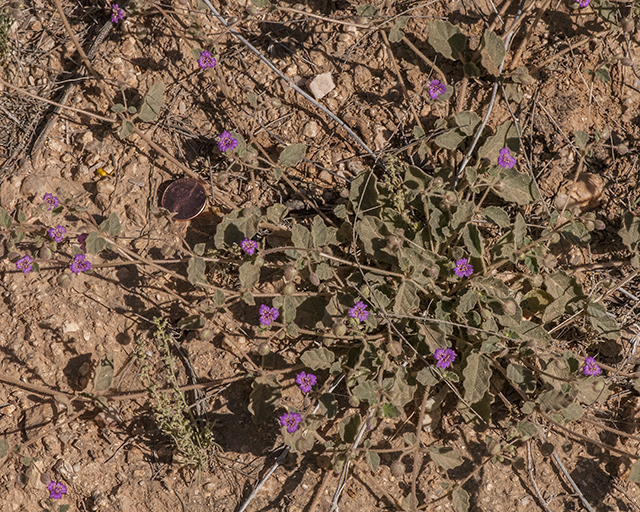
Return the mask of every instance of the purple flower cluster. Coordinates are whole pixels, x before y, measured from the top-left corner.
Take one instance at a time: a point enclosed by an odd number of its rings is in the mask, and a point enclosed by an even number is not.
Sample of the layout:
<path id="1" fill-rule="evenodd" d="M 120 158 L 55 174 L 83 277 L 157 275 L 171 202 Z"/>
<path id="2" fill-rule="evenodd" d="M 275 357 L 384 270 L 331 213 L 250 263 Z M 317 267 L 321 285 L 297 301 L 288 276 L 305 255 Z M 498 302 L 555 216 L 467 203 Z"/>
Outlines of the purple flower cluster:
<path id="1" fill-rule="evenodd" d="M 435 79 L 430 82 L 428 89 L 428 93 L 431 98 L 435 100 L 442 94 L 446 93 L 446 85 L 440 82 L 439 80 Z"/>
<path id="2" fill-rule="evenodd" d="M 112 4 L 112 7 L 111 22 L 116 24 L 123 20 L 124 16 L 124 12 L 123 9 L 119 8 L 119 4 Z"/>
<path id="3" fill-rule="evenodd" d="M 59 243 L 60 241 L 61 243 L 64 238 L 64 234 L 66 234 L 66 228 L 61 225 L 59 225 L 55 228 L 49 228 L 47 232 L 49 237 L 53 239 L 54 241 Z"/>
<path id="4" fill-rule="evenodd" d="M 86 258 L 85 254 L 76 254 L 71 264 L 70 265 L 70 269 L 73 273 L 77 275 L 81 272 L 85 272 L 91 270 L 92 266 L 90 262 Z"/>
<path id="5" fill-rule="evenodd" d="M 47 211 L 51 211 L 54 207 L 55 208 L 59 206 L 59 199 L 51 194 L 52 193 L 46 193 L 43 198 L 43 201 L 49 204 L 50 206 Z"/>
<path id="6" fill-rule="evenodd" d="M 601 369 L 599 365 L 598 365 L 593 357 L 586 357 L 583 368 L 583 374 L 589 376 L 596 376 L 601 374 Z"/>
<path id="7" fill-rule="evenodd" d="M 67 494 L 67 487 L 61 482 L 50 481 L 46 489 L 50 492 L 50 498 L 55 499 L 61 499 L 63 494 Z"/>
<path id="8" fill-rule="evenodd" d="M 217 64 L 216 59 L 212 56 L 210 52 L 205 50 L 200 53 L 200 56 L 197 61 L 198 64 L 201 69 L 205 69 L 212 68 Z"/>
<path id="9" fill-rule="evenodd" d="M 238 141 L 226 130 L 220 134 L 219 138 L 218 147 L 221 152 L 224 152 L 235 149 L 238 145 Z"/>
<path id="10" fill-rule="evenodd" d="M 268 326 L 279 317 L 279 312 L 275 307 L 270 308 L 266 305 L 262 304 L 259 309 L 260 319 L 260 323 L 264 326 Z"/>
<path id="11" fill-rule="evenodd" d="M 256 241 L 248 239 L 245 238 L 245 239 L 240 242 L 240 246 L 243 251 L 248 255 L 253 255 L 258 247 L 258 243 Z"/>
<path id="12" fill-rule="evenodd" d="M 16 261 L 15 265 L 17 270 L 19 270 L 26 274 L 32 271 L 33 257 L 26 255 Z"/>
<path id="13" fill-rule="evenodd" d="M 573 0 L 579 4 L 579 7 L 583 8 L 588 6 L 590 4 L 590 0 Z"/>
<path id="14" fill-rule="evenodd" d="M 308 393 L 317 382 L 317 377 L 313 374 L 306 374 L 304 371 L 296 375 L 296 383 L 300 389 L 304 393 Z"/>
<path id="15" fill-rule="evenodd" d="M 459 277 L 470 277 L 473 273 L 473 268 L 466 258 L 462 258 L 456 261 L 456 266 L 453 272 Z"/>
<path id="16" fill-rule="evenodd" d="M 297 413 L 285 413 L 279 417 L 279 421 L 281 425 L 287 427 L 287 433 L 291 434 L 295 433 L 298 429 L 299 425 L 302 421 L 301 415 Z"/>
<path id="17" fill-rule="evenodd" d="M 510 151 L 507 147 L 503 147 L 499 153 L 498 161 L 498 165 L 504 168 L 508 168 L 510 169 L 514 167 L 516 163 L 516 158 L 511 155 Z"/>
<path id="18" fill-rule="evenodd" d="M 365 322 L 369 316 L 369 312 L 366 309 L 368 306 L 361 301 L 358 301 L 349 311 L 349 316 L 361 322 Z"/>
<path id="19" fill-rule="evenodd" d="M 446 369 L 452 364 L 456 357 L 455 351 L 450 348 L 440 348 L 435 350 L 434 357 L 437 361 L 436 366 L 442 369 Z"/>

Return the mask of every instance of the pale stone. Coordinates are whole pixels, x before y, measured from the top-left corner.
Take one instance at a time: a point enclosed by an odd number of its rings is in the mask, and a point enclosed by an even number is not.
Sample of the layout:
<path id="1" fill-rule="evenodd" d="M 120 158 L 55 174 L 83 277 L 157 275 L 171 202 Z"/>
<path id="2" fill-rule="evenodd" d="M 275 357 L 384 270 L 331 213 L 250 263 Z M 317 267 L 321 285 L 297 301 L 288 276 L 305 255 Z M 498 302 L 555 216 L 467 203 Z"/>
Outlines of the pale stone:
<path id="1" fill-rule="evenodd" d="M 601 201 L 605 185 L 605 181 L 600 176 L 590 173 L 580 173 L 574 187 L 572 180 L 565 182 L 561 187 L 557 194 L 554 202 L 557 209 L 571 209 L 577 206 L 583 211 L 589 210 L 595 208 Z"/>
<path id="2" fill-rule="evenodd" d="M 79 325 L 76 322 L 66 321 L 62 323 L 62 328 L 63 334 L 73 333 L 74 332 L 78 332 L 80 329 Z"/>
<path id="3" fill-rule="evenodd" d="M 314 138 L 318 135 L 319 131 L 319 127 L 318 123 L 312 120 L 306 124 L 303 131 L 303 135 L 310 138 Z"/>
<path id="4" fill-rule="evenodd" d="M 335 88 L 335 84 L 334 83 L 330 72 L 326 72 L 319 75 L 312 79 L 308 84 L 309 89 L 317 100 L 322 98 Z"/>

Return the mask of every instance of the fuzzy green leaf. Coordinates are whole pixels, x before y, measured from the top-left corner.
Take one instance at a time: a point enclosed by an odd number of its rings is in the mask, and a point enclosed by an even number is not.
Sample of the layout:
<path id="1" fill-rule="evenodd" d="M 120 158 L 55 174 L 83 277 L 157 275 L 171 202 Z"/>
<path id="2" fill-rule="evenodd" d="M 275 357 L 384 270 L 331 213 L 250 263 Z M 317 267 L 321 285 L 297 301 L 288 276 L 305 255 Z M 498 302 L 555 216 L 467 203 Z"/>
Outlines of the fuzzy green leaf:
<path id="1" fill-rule="evenodd" d="M 365 451 L 365 456 L 368 466 L 370 467 L 371 471 L 375 473 L 378 469 L 380 464 L 380 457 L 377 452 L 370 450 Z"/>
<path id="2" fill-rule="evenodd" d="M 366 171 L 356 177 L 351 184 L 349 198 L 353 206 L 355 212 L 367 211 L 368 215 L 379 215 L 379 210 L 381 207 L 378 197 L 377 181 L 375 175 L 370 171 Z"/>
<path id="3" fill-rule="evenodd" d="M 484 243 L 480 232 L 475 224 L 469 223 L 463 228 L 463 238 L 467 249 L 472 256 L 478 258 L 482 258 L 484 250 Z"/>
<path id="4" fill-rule="evenodd" d="M 127 138 L 135 131 L 135 127 L 133 123 L 132 122 L 128 120 L 123 120 L 121 128 L 119 134 L 120 139 L 123 140 Z"/>
<path id="5" fill-rule="evenodd" d="M 300 356 L 301 361 L 308 367 L 314 370 L 328 369 L 335 360 L 335 355 L 326 348 L 322 347 L 316 349 L 308 350 Z"/>
<path id="6" fill-rule="evenodd" d="M 10 448 L 10 446 L 6 439 L 0 439 L 0 459 L 5 457 L 8 453 Z"/>
<path id="7" fill-rule="evenodd" d="M 281 165 L 289 167 L 293 167 L 300 163 L 304 157 L 306 152 L 307 148 L 306 144 L 296 143 L 298 144 L 291 144 L 284 149 L 280 155 L 278 161 Z"/>
<path id="8" fill-rule="evenodd" d="M 272 223 L 276 224 L 280 224 L 288 212 L 288 208 L 280 203 L 275 203 L 275 204 L 267 208 L 267 220 Z"/>
<path id="9" fill-rule="evenodd" d="M 260 277 L 260 273 L 261 267 L 258 265 L 250 261 L 247 261 L 240 266 L 239 271 L 239 275 L 240 285 L 245 289 L 251 290 L 258 282 Z"/>
<path id="10" fill-rule="evenodd" d="M 617 341 L 620 337 L 620 333 L 615 318 L 610 317 L 607 313 L 603 305 L 599 303 L 590 303 L 587 307 L 587 312 L 590 316 L 590 321 L 593 326 L 603 338 Z"/>
<path id="11" fill-rule="evenodd" d="M 114 104 L 111 108 L 111 111 L 115 113 L 121 113 L 126 111 L 126 110 L 123 104 L 117 103 L 118 104 Z"/>
<path id="12" fill-rule="evenodd" d="M 108 218 L 99 225 L 100 230 L 107 234 L 111 236 L 116 236 L 120 233 L 121 227 L 119 219 L 117 214 L 113 211 Z"/>
<path id="13" fill-rule="evenodd" d="M 478 149 L 478 159 L 489 159 L 492 165 L 497 165 L 497 161 L 499 156 L 499 152 L 503 147 L 507 147 L 513 152 L 517 152 L 519 148 L 518 134 L 515 125 L 512 121 L 507 121 L 496 129 L 495 134 L 487 138 L 484 144 Z"/>
<path id="14" fill-rule="evenodd" d="M 493 31 L 486 30 L 483 35 L 480 48 L 481 62 L 482 66 L 493 76 L 499 76 L 500 72 L 499 67 L 505 56 L 505 47 L 501 38 L 496 35 Z"/>
<path id="15" fill-rule="evenodd" d="M 343 419 L 339 424 L 339 433 L 342 440 L 347 443 L 353 443 L 355 440 L 359 429 L 362 422 L 362 418 L 359 413 L 356 413 Z"/>
<path id="16" fill-rule="evenodd" d="M 325 393 L 319 397 L 319 403 L 321 412 L 329 419 L 334 418 L 337 414 L 338 407 L 338 403 L 334 395 L 330 393 Z"/>
<path id="17" fill-rule="evenodd" d="M 404 280 L 398 290 L 393 308 L 394 313 L 398 315 L 410 315 L 417 310 L 420 302 L 417 293 L 417 287 L 412 281 Z"/>
<path id="18" fill-rule="evenodd" d="M 472 404 L 481 400 L 486 392 L 489 388 L 489 383 L 492 372 L 490 365 L 490 360 L 483 354 L 476 352 L 472 352 L 467 359 L 467 364 L 463 371 L 464 379 L 464 390 L 465 388 L 464 398 L 467 403 Z"/>
<path id="19" fill-rule="evenodd" d="M 99 236 L 97 232 L 90 232 L 85 241 L 86 252 L 89 254 L 97 254 L 105 248 L 106 244 L 105 240 Z"/>
<path id="20" fill-rule="evenodd" d="M 464 462 L 457 450 L 452 447 L 434 444 L 428 447 L 430 457 L 435 464 L 446 471 L 447 470 L 453 469 L 459 466 Z"/>
<path id="21" fill-rule="evenodd" d="M 490 207 L 484 208 L 480 214 L 488 221 L 494 223 L 499 227 L 504 229 L 510 226 L 510 220 L 508 214 L 501 208 L 492 206 Z"/>
<path id="22" fill-rule="evenodd" d="M 526 441 L 537 436 L 538 430 L 535 424 L 529 421 L 525 420 L 521 420 L 517 426 L 517 430 L 521 437 L 522 441 Z"/>
<path id="23" fill-rule="evenodd" d="M 466 512 L 469 510 L 470 502 L 470 497 L 467 491 L 463 489 L 459 488 L 453 490 L 451 498 L 453 507 L 456 512 Z"/>
<path id="24" fill-rule="evenodd" d="M 252 415 L 253 421 L 259 425 L 273 419 L 273 415 L 280 402 L 281 396 L 281 387 L 275 375 L 270 374 L 258 377 L 254 380 L 249 398 L 249 404 L 248 409 Z"/>
<path id="25" fill-rule="evenodd" d="M 517 171 L 515 167 L 511 169 L 502 169 L 500 172 L 501 177 L 505 184 L 505 187 L 499 191 L 494 189 L 493 192 L 503 199 L 509 202 L 514 202 L 520 205 L 527 205 L 538 200 L 539 196 L 538 192 L 533 181 L 528 174 Z"/>
<path id="26" fill-rule="evenodd" d="M 509 364 L 507 367 L 507 376 L 511 383 L 527 393 L 535 391 L 536 387 L 536 378 L 532 371 L 526 367 L 516 364 Z"/>
<path id="27" fill-rule="evenodd" d="M 634 216 L 631 212 L 627 211 L 624 215 L 622 221 L 622 227 L 618 232 L 619 236 L 621 237 L 624 244 L 633 252 L 638 252 L 640 247 L 640 218 Z M 0 219 L 2 218 L 0 214 Z M 3 225 L 4 227 L 8 227 Z"/>
<path id="28" fill-rule="evenodd" d="M 205 320 L 202 316 L 198 315 L 190 315 L 180 320 L 177 324 L 177 328 L 184 330 L 197 330 L 202 329 L 205 325 Z"/>
<path id="29" fill-rule="evenodd" d="M 163 103 L 164 83 L 162 82 L 155 82 L 150 87 L 144 97 L 143 101 L 138 117 L 142 122 L 151 122 L 155 120 L 159 114 Z"/>
<path id="30" fill-rule="evenodd" d="M 430 45 L 439 53 L 445 57 L 452 60 L 462 59 L 462 55 L 465 49 L 467 40 L 466 36 L 462 33 L 458 27 L 447 21 L 435 20 L 429 24 L 429 31 L 428 40 Z"/>
<path id="31" fill-rule="evenodd" d="M 108 352 L 100 359 L 96 367 L 93 383 L 95 391 L 100 393 L 108 390 L 111 386 L 114 374 L 114 356 L 112 352 Z"/>
<path id="32" fill-rule="evenodd" d="M 632 482 L 640 482 L 640 460 L 639 460 L 635 462 L 634 462 L 630 468 L 630 471 L 628 476 L 628 480 Z"/>
<path id="33" fill-rule="evenodd" d="M 206 264 L 202 258 L 197 257 L 189 259 L 187 270 L 187 278 L 190 283 L 196 285 L 196 284 L 207 283 L 206 275 L 205 274 L 206 268 Z"/>
<path id="34" fill-rule="evenodd" d="M 469 111 L 463 111 L 456 115 L 454 119 L 456 124 L 461 132 L 468 136 L 473 135 L 481 123 L 481 119 L 475 112 Z"/>
<path id="35" fill-rule="evenodd" d="M 395 43 L 400 42 L 404 36 L 404 32 L 402 31 L 406 26 L 410 16 L 399 16 L 396 21 L 389 33 L 389 38 L 388 36 L 390 42 Z"/>
<path id="36" fill-rule="evenodd" d="M 13 222 L 11 217 L 4 209 L 0 208 L 0 226 L 7 229 L 11 227 L 12 223 Z"/>
<path id="37" fill-rule="evenodd" d="M 365 401 L 372 405 L 378 403 L 378 388 L 377 384 L 373 381 L 368 380 L 361 383 L 355 386 L 352 391 L 353 395 L 362 401 Z"/>

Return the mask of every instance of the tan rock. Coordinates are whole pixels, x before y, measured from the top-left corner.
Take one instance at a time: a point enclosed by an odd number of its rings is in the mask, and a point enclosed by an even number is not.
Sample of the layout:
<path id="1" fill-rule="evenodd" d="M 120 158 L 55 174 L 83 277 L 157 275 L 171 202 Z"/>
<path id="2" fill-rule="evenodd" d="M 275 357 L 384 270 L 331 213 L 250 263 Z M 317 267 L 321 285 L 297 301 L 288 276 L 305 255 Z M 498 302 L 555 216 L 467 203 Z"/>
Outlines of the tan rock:
<path id="1" fill-rule="evenodd" d="M 584 172 L 579 175 L 578 179 L 574 186 L 572 180 L 566 181 L 560 188 L 555 198 L 554 203 L 555 207 L 560 210 L 564 208 L 571 209 L 577 206 L 583 211 L 591 210 L 600 204 L 604 190 L 605 182 L 603 178 L 595 174 Z"/>

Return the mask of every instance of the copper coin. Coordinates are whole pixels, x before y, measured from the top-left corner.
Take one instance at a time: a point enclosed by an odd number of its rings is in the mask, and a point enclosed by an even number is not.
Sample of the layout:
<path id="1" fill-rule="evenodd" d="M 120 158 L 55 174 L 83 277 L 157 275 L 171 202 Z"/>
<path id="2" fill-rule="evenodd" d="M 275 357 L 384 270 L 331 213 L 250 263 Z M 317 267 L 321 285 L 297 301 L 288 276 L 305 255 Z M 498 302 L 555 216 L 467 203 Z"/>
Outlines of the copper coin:
<path id="1" fill-rule="evenodd" d="M 162 197 L 161 203 L 163 208 L 176 213 L 173 218 L 174 220 L 183 221 L 191 220 L 202 212 L 206 204 L 206 192 L 204 186 L 196 180 L 189 178 L 181 178 L 170 184 L 165 191 Z"/>

